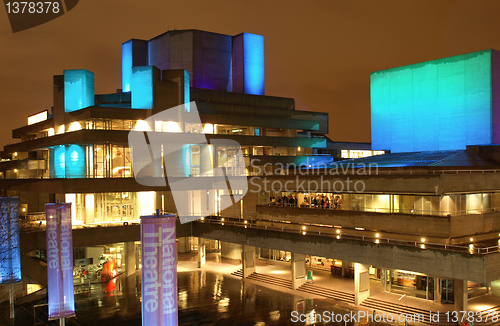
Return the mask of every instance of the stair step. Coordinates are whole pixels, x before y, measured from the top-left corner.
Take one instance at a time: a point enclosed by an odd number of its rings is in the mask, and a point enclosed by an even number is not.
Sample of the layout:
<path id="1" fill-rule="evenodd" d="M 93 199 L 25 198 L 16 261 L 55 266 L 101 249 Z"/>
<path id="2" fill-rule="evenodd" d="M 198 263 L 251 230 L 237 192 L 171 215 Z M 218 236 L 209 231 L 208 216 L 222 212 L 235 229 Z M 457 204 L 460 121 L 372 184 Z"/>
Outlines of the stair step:
<path id="1" fill-rule="evenodd" d="M 249 279 L 261 282 L 279 286 L 288 288 L 292 289 L 292 283 L 290 280 L 282 279 L 277 277 L 269 276 L 267 275 L 254 272 L 247 277 Z"/>
<path id="2" fill-rule="evenodd" d="M 414 307 L 400 306 L 398 311 L 398 305 L 395 303 L 379 300 L 372 298 L 368 298 L 360 305 L 366 308 L 377 311 L 382 311 L 394 314 L 406 314 L 415 315 L 413 314 L 423 315 L 424 319 L 422 323 L 430 325 L 436 325 L 436 323 L 429 320 L 430 311 Z M 445 321 L 447 320 L 446 312 L 439 312 L 439 321 Z M 453 325 L 453 323 L 441 322 L 438 325 Z M 432 313 L 435 314 L 434 310 Z"/>
<path id="3" fill-rule="evenodd" d="M 341 301 L 353 304 L 355 303 L 355 298 L 353 294 L 339 291 L 318 286 L 313 285 L 311 284 L 305 283 L 299 287 L 298 290 L 306 293 L 318 295 L 332 299 Z"/>

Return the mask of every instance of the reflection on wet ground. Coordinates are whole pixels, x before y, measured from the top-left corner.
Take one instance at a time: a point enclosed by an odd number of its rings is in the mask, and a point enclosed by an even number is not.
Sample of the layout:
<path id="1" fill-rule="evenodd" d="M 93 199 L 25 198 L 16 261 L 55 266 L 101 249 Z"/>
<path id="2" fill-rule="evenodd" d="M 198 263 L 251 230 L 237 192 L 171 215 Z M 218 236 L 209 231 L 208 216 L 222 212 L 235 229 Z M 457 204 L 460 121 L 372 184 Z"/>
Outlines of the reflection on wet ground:
<path id="1" fill-rule="evenodd" d="M 261 286 L 249 281 L 242 281 L 235 277 L 216 271 L 196 270 L 178 272 L 179 301 L 179 325 L 255 325 L 259 326 L 270 325 L 360 325 L 352 323 L 336 322 L 331 323 L 323 322 L 310 323 L 302 322 L 292 323 L 292 311 L 297 310 L 305 314 L 322 314 L 326 311 L 338 314 L 347 314 L 351 311 L 346 308 L 335 305 L 322 300 L 312 300 L 308 298 L 307 294 L 297 295 L 288 291 L 287 293 Z M 82 326 L 91 325 L 141 325 L 141 310 L 140 277 L 138 273 L 128 277 L 122 275 L 109 282 L 89 285 L 75 286 L 75 295 L 77 316 L 66 320 L 67 326 L 78 325 Z M 41 302 L 26 303 L 16 306 L 16 320 L 15 325 L 34 325 L 33 305 Z M 37 322 L 41 325 L 58 325 L 57 321 L 47 322 L 46 315 L 47 309 L 46 306 L 36 309 Z M 8 318 L 8 306 L 3 303 L 0 307 L 2 325 L 9 325 Z"/>

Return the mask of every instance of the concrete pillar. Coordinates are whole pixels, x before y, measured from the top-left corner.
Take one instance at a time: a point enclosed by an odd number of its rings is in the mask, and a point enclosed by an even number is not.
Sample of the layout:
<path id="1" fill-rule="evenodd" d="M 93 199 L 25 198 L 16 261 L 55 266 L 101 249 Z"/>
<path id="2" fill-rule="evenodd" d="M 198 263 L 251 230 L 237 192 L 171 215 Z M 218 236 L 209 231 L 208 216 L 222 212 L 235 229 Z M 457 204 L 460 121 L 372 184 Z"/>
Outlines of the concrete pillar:
<path id="1" fill-rule="evenodd" d="M 198 268 L 200 268 L 205 265 L 206 259 L 206 250 L 205 239 L 202 238 L 198 238 Z"/>
<path id="2" fill-rule="evenodd" d="M 434 301 L 438 303 L 441 303 L 441 297 L 440 284 L 440 280 L 439 278 L 435 278 L 434 281 L 435 282 L 434 287 Z"/>
<path id="3" fill-rule="evenodd" d="M 221 258 L 233 259 L 240 260 L 242 259 L 241 254 L 241 245 L 221 241 L 220 246 L 221 244 Z"/>
<path id="4" fill-rule="evenodd" d="M 387 270 L 385 269 L 381 269 L 381 277 L 380 275 L 382 289 L 385 291 L 387 291 Z"/>
<path id="5" fill-rule="evenodd" d="M 251 274 L 256 271 L 255 266 L 256 259 L 255 258 L 255 247 L 251 246 L 243 245 L 242 251 L 241 251 L 243 274 L 243 278 L 247 277 Z"/>
<path id="6" fill-rule="evenodd" d="M 181 238 L 178 238 L 177 241 L 177 249 L 178 253 L 182 253 L 189 252 L 190 250 L 190 248 L 189 237 L 185 237 Z"/>
<path id="7" fill-rule="evenodd" d="M 136 264 L 135 266 L 136 261 L 135 252 L 135 243 L 133 242 L 125 242 L 124 244 L 125 272 L 125 276 L 129 276 L 135 273 L 136 269 Z"/>
<path id="8" fill-rule="evenodd" d="M 160 211 L 160 215 L 163 211 L 163 205 L 162 196 L 163 192 L 161 191 L 155 191 L 155 213 L 158 208 Z"/>
<path id="9" fill-rule="evenodd" d="M 206 176 L 211 176 L 213 175 L 214 163 L 214 154 L 213 156 L 214 150 L 214 146 L 212 145 L 200 145 L 200 154 L 201 158 L 200 167 L 200 173 Z"/>
<path id="10" fill-rule="evenodd" d="M 370 283 L 369 270 L 369 266 L 363 264 L 355 263 L 354 270 L 355 278 L 354 276 L 355 292 L 355 304 L 358 305 L 360 304 L 370 296 Z"/>
<path id="11" fill-rule="evenodd" d="M 466 280 L 461 280 L 455 279 L 454 282 L 454 310 L 459 312 L 462 311 L 468 311 L 468 281 Z M 459 319 L 461 319 L 462 315 L 459 315 Z"/>
<path id="12" fill-rule="evenodd" d="M 292 289 L 294 290 L 296 289 L 306 282 L 306 269 L 305 256 L 307 255 L 302 254 L 292 253 L 292 257 L 291 255 L 292 261 L 291 265 L 292 271 Z"/>

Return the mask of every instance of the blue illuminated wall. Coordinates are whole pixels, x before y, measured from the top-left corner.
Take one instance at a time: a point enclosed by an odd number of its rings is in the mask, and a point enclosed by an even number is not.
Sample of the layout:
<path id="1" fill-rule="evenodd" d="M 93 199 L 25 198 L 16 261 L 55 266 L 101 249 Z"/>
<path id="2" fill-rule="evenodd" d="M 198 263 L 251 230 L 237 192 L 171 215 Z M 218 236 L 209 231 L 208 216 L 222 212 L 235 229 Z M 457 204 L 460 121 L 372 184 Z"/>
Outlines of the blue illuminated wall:
<path id="1" fill-rule="evenodd" d="M 94 105 L 94 74 L 87 70 L 82 69 L 78 70 L 64 70 L 64 104 L 65 112 L 71 112 Z"/>
<path id="2" fill-rule="evenodd" d="M 154 80 L 160 79 L 159 75 L 158 77 L 159 71 L 157 67 L 151 66 L 138 66 L 132 68 L 131 92 L 132 90 L 131 96 L 132 108 L 137 109 L 153 109 L 154 99 Z"/>
<path id="3" fill-rule="evenodd" d="M 372 150 L 389 150 L 393 152 L 402 152 L 444 150 L 465 149 L 467 145 L 485 145 L 494 143 L 493 135 L 500 122 L 492 119 L 498 110 L 498 105 L 492 102 L 492 94 L 498 90 L 498 83 L 492 85 L 492 58 L 498 57 L 498 51 L 487 50 L 478 52 L 411 65 L 371 73 L 371 102 Z"/>
<path id="4" fill-rule="evenodd" d="M 162 70 L 173 69 L 171 70 L 184 69 L 189 73 L 191 87 L 225 91 L 264 95 L 264 36 L 245 33 L 235 36 L 196 30 L 179 30 L 164 33 L 148 41 L 140 40 L 130 40 L 122 44 L 122 88 L 124 92 L 132 91 L 133 67 L 142 66 L 154 66 Z M 241 67 L 235 69 L 235 65 Z"/>
<path id="5" fill-rule="evenodd" d="M 233 37 L 233 91 L 243 93 L 258 95 L 265 95 L 265 73 L 264 50 L 264 37 L 260 35 L 246 33 L 242 33 Z"/>
<path id="6" fill-rule="evenodd" d="M 82 146 L 74 144 L 66 146 L 65 157 L 65 170 L 66 178 L 83 178 L 86 176 L 85 165 L 85 148 Z"/>
<path id="7" fill-rule="evenodd" d="M 132 39 L 122 44 L 122 92 L 128 92 L 131 90 L 132 70 L 132 66 L 144 66 L 148 65 L 148 41 Z"/>
<path id="8" fill-rule="evenodd" d="M 54 177 L 57 178 L 65 178 L 66 176 L 65 162 L 66 150 L 64 146 L 58 146 L 53 149 L 53 159 L 54 159 L 53 163 Z"/>

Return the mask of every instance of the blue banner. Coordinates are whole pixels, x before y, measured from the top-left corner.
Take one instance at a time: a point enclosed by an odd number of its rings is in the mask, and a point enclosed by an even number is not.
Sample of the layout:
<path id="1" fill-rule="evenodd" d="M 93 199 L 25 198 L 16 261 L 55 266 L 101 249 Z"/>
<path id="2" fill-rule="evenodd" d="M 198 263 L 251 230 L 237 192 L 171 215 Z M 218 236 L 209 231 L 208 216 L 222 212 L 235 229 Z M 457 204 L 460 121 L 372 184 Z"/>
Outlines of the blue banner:
<path id="1" fill-rule="evenodd" d="M 75 316 L 74 288 L 73 275 L 73 255 L 72 232 L 71 209 L 71 203 L 65 203 L 61 204 L 46 204 L 46 232 L 47 254 L 48 298 L 48 306 L 49 320 Z"/>
<path id="2" fill-rule="evenodd" d="M 20 243 L 19 238 L 19 201 L 18 197 L 0 197 L 0 283 L 15 283 L 21 281 Z"/>

